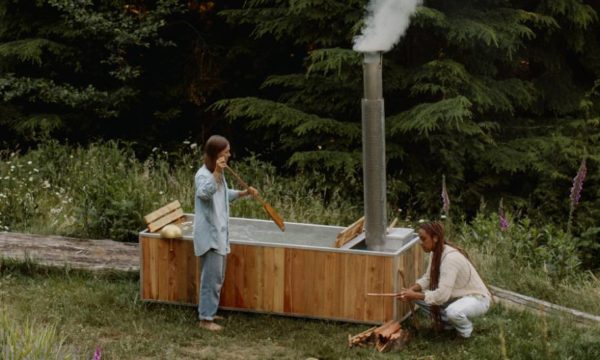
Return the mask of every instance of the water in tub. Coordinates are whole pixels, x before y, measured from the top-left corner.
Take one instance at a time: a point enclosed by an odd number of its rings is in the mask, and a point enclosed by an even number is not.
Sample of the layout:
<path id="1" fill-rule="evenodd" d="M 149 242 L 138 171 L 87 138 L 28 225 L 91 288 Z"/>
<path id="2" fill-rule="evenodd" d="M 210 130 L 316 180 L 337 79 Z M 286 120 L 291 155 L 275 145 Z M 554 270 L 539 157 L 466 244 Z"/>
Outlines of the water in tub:
<path id="1" fill-rule="evenodd" d="M 272 221 L 252 219 L 235 218 L 231 218 L 229 223 L 230 229 L 230 240 L 237 242 L 254 242 L 280 244 L 286 244 L 302 246 L 319 247 L 325 247 L 329 248 L 333 247 L 338 233 L 344 228 L 341 227 L 312 224 L 286 223 L 286 231 L 282 232 Z M 386 249 L 381 250 L 385 252 L 395 252 L 412 238 L 413 233 L 412 229 L 402 228 L 394 228 L 386 242 Z M 193 223 L 189 221 L 182 224 L 182 228 L 184 236 L 192 236 Z M 353 248 L 359 250 L 367 250 L 364 241 Z"/>

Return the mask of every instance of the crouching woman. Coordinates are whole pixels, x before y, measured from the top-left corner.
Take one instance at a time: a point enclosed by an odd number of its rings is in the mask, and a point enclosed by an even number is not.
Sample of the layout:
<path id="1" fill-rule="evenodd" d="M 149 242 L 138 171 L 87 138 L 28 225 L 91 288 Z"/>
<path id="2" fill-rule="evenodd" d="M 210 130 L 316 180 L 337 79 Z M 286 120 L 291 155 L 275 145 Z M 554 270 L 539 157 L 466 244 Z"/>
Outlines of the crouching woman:
<path id="1" fill-rule="evenodd" d="M 463 250 L 445 241 L 443 224 L 439 222 L 421 224 L 418 232 L 422 247 L 425 252 L 431 253 L 429 265 L 425 274 L 411 287 L 400 292 L 398 298 L 403 301 L 415 301 L 423 311 L 431 316 L 436 330 L 455 328 L 462 338 L 469 338 L 473 330 L 471 318 L 485 314 L 490 307 L 491 295 L 485 284 Z"/>

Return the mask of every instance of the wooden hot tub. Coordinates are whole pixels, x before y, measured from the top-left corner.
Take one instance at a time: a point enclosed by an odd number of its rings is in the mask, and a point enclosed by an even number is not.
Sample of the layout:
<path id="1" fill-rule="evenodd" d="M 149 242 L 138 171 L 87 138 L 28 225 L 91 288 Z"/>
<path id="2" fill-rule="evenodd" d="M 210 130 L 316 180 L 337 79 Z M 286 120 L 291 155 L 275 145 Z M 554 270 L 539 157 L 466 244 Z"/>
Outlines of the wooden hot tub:
<path id="1" fill-rule="evenodd" d="M 412 229 L 394 228 L 386 243 L 387 250 L 379 251 L 367 250 L 362 242 L 352 248 L 346 249 L 334 247 L 336 235 L 344 228 L 339 227 L 296 223 L 286 223 L 286 230 L 284 234 L 270 221 L 236 218 L 230 218 L 231 252 L 228 257 L 226 278 L 221 295 L 220 307 L 226 309 L 369 323 L 381 323 L 388 320 L 403 318 L 409 310 L 406 304 L 389 297 L 366 296 L 367 293 L 397 293 L 404 284 L 409 287 L 424 270 L 423 252 Z M 139 234 L 140 250 L 141 300 L 170 303 L 198 305 L 199 271 L 199 260 L 194 254 L 191 233 L 192 215 L 185 215 L 183 239 L 162 239 L 159 234 L 143 231 Z"/>

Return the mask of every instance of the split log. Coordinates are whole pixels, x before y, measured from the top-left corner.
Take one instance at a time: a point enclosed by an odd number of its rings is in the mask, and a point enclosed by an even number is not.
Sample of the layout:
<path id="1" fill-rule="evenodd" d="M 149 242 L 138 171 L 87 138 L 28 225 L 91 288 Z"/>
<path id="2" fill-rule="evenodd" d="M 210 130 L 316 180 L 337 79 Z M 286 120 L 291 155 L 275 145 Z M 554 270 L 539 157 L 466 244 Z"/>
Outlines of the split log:
<path id="1" fill-rule="evenodd" d="M 356 335 L 352 336 L 353 335 L 348 335 L 348 337 L 349 347 L 358 346 L 364 346 L 365 344 L 370 342 L 373 335 L 373 331 L 378 328 L 375 326 Z"/>
<path id="2" fill-rule="evenodd" d="M 371 328 L 353 336 L 349 335 L 348 340 L 349 347 L 373 345 L 379 352 L 385 352 L 392 349 L 401 351 L 410 339 L 410 333 L 406 330 L 401 328 L 399 321 L 391 320 L 378 327 Z"/>
<path id="3" fill-rule="evenodd" d="M 399 323 L 399 322 L 394 320 L 389 322 L 385 324 L 380 328 L 379 328 L 374 331 L 376 336 L 378 340 L 383 341 L 387 341 L 393 333 L 395 333 L 402 328 L 401 327 Z"/>

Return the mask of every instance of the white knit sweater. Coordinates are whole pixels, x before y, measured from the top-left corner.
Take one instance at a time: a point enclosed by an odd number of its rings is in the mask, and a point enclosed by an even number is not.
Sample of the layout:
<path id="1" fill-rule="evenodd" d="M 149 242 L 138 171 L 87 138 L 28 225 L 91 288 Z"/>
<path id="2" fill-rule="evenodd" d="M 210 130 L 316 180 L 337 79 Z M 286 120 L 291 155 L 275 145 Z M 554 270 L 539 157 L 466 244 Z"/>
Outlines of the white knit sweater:
<path id="1" fill-rule="evenodd" d="M 430 285 L 430 276 L 431 264 L 433 253 L 430 254 L 429 264 L 426 273 L 415 282 L 420 285 L 425 297 L 424 301 L 429 304 L 434 305 L 442 305 L 451 299 L 463 297 L 469 295 L 478 295 L 485 296 L 491 299 L 491 295 L 480 276 L 467 258 L 454 248 L 444 245 L 440 267 L 440 276 L 437 290 L 428 290 Z"/>

